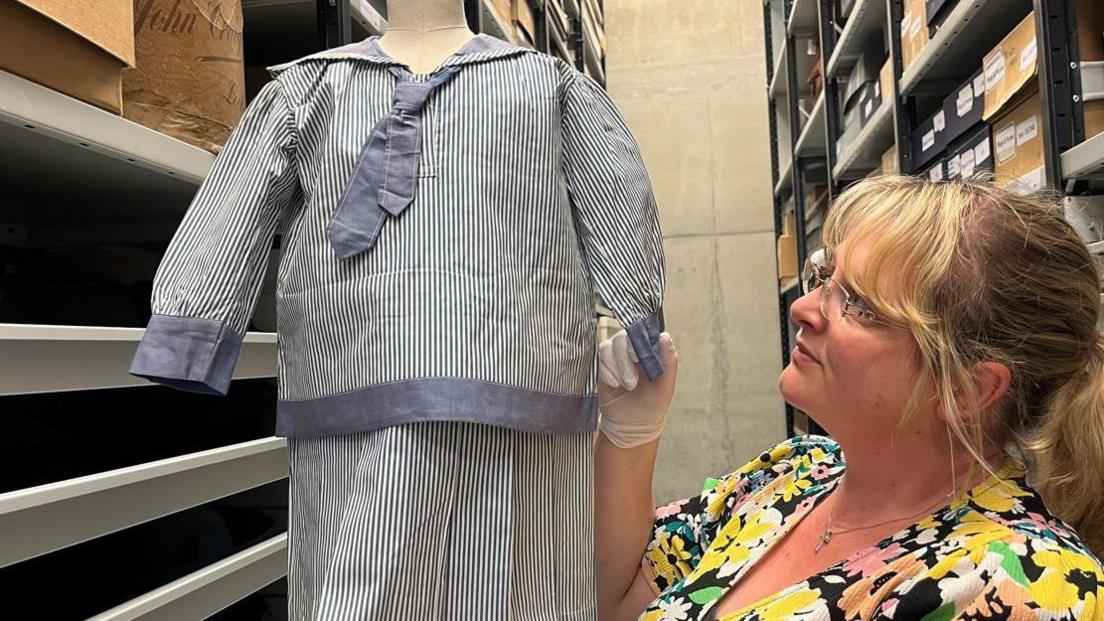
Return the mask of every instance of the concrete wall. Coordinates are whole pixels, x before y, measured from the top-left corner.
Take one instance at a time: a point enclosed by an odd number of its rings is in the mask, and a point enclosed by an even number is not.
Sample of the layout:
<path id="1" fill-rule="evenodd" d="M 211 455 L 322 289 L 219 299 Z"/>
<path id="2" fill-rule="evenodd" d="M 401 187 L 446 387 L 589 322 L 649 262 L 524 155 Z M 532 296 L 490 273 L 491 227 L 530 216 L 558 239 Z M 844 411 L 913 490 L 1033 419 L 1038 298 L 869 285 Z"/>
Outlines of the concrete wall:
<path id="1" fill-rule="evenodd" d="M 781 366 L 771 191 L 761 3 L 748 0 L 605 0 L 608 49 L 608 87 L 641 145 L 659 200 L 668 264 L 668 287 L 664 314 L 681 356 L 678 388 L 663 441 L 656 478 L 656 499 L 662 502 L 698 493 L 705 477 L 728 473 L 784 437 L 784 415 L 776 383 Z"/>

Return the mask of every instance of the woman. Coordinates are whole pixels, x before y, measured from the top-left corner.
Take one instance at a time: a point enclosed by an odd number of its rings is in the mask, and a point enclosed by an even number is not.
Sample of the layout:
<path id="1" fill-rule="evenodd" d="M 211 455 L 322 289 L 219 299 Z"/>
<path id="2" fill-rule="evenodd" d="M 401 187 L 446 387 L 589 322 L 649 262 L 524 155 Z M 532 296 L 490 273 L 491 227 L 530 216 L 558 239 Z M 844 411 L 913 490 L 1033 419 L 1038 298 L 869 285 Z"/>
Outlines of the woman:
<path id="1" fill-rule="evenodd" d="M 595 444 L 599 607 L 601 619 L 735 619 L 1104 619 L 1104 571 L 1097 556 L 1104 541 L 1100 476 L 1104 471 L 1104 348 L 1097 330 L 1100 284 L 1089 253 L 1051 199 L 1018 196 L 982 183 L 932 183 L 912 178 L 884 177 L 856 183 L 839 197 L 823 225 L 827 255 L 806 265 L 804 294 L 789 310 L 800 329 L 790 363 L 779 378 L 783 398 L 815 419 L 832 437 L 806 436 L 785 441 L 728 476 L 708 482 L 700 496 L 655 509 L 650 495 L 657 440 L 673 391 L 678 359 L 669 335 L 662 336 L 666 373 L 654 382 L 640 378 L 623 333 L 601 344 L 600 430 Z M 1031 466 L 1033 486 L 1025 482 L 1025 462 Z"/>

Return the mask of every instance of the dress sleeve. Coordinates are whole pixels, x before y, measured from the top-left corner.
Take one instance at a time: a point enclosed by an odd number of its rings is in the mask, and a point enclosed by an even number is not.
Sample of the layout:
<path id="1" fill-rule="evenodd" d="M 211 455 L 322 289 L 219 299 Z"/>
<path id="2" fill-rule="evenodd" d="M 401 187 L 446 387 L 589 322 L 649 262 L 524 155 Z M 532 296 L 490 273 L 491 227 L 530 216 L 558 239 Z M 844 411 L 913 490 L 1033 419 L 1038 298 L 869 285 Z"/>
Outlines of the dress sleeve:
<path id="1" fill-rule="evenodd" d="M 734 510 L 780 475 L 790 470 L 791 462 L 804 457 L 814 450 L 830 452 L 834 445 L 825 439 L 810 440 L 808 436 L 789 439 L 766 451 L 734 472 L 719 479 L 708 478 L 700 495 L 657 508 L 652 541 L 648 544 L 642 563 L 644 576 L 649 579 L 657 595 L 686 578 L 697 565 L 717 534 L 730 518 Z"/>
<path id="2" fill-rule="evenodd" d="M 563 116 L 563 165 L 581 248 L 597 292 L 624 325 L 638 359 L 651 380 L 664 372 L 657 339 L 661 330 L 661 307 L 665 284 L 665 263 L 657 207 L 650 180 L 635 140 L 607 93 L 589 77 L 573 71 L 564 99 Z"/>
<path id="3" fill-rule="evenodd" d="M 259 295 L 271 245 L 282 212 L 296 194 L 298 187 L 294 156 L 295 145 L 291 111 L 278 80 L 271 81 L 255 96 L 198 190 L 157 269 L 153 283 L 152 316 L 128 370 L 133 375 L 185 391 L 225 395 L 240 351 L 241 343 Z"/>

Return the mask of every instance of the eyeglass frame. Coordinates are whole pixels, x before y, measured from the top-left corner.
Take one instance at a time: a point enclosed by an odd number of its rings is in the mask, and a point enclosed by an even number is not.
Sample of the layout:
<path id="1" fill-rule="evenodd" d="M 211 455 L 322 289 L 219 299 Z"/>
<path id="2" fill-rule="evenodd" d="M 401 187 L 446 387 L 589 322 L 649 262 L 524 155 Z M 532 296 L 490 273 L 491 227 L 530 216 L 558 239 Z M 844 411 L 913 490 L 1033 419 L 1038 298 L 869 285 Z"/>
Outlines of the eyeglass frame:
<path id="1" fill-rule="evenodd" d="M 820 289 L 821 293 L 818 305 L 821 315 L 830 321 L 837 321 L 829 316 L 826 310 L 827 290 L 823 288 L 826 283 L 830 282 L 842 292 L 844 297 L 839 320 L 847 316 L 865 319 L 873 323 L 894 328 L 904 328 L 904 324 L 879 318 L 873 310 L 859 305 L 849 290 L 829 275 L 822 275 L 822 271 L 832 268 L 827 265 L 820 265 L 813 260 L 813 256 L 824 256 L 828 253 L 822 248 L 811 256 L 806 258 L 801 278 L 800 285 L 803 295 L 807 295 Z M 816 285 L 811 287 L 811 281 L 815 281 Z M 852 308 L 858 309 L 858 312 L 851 311 Z"/>

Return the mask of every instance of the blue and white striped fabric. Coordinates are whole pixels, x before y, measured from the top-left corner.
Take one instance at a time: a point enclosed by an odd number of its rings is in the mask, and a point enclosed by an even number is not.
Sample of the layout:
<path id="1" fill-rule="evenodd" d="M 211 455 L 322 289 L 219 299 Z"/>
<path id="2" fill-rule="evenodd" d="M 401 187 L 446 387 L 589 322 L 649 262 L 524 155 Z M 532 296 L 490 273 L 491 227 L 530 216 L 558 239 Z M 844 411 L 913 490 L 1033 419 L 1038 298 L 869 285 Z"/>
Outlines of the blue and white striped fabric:
<path id="1" fill-rule="evenodd" d="M 225 394 L 258 296 L 273 235 L 283 233 L 277 280 L 279 397 L 276 435 L 310 437 L 355 433 L 424 420 L 485 423 L 530 432 L 575 433 L 593 430 L 596 422 L 595 292 L 627 327 L 635 350 L 650 377 L 663 373 L 657 349 L 665 266 L 655 201 L 637 145 L 603 88 L 561 61 L 481 34 L 440 66 L 457 74 L 434 89 L 420 110 L 418 161 L 413 201 L 397 217 L 388 214 L 370 248 L 341 259 L 327 233 L 376 126 L 390 114 L 400 63 L 384 54 L 374 38 L 272 68 L 275 77 L 255 98 L 198 192 L 156 273 L 152 303 L 154 315 L 132 363 L 132 374 L 184 390 Z M 410 80 L 427 81 L 432 75 L 412 75 Z"/>
<path id="2" fill-rule="evenodd" d="M 289 440 L 291 473 L 289 535 L 288 618 L 294 621 L 347 621 L 378 620 L 430 621 L 595 621 L 596 615 L 594 560 L 592 437 L 588 434 L 534 434 L 470 423 L 434 422 L 399 426 L 344 436 Z"/>

